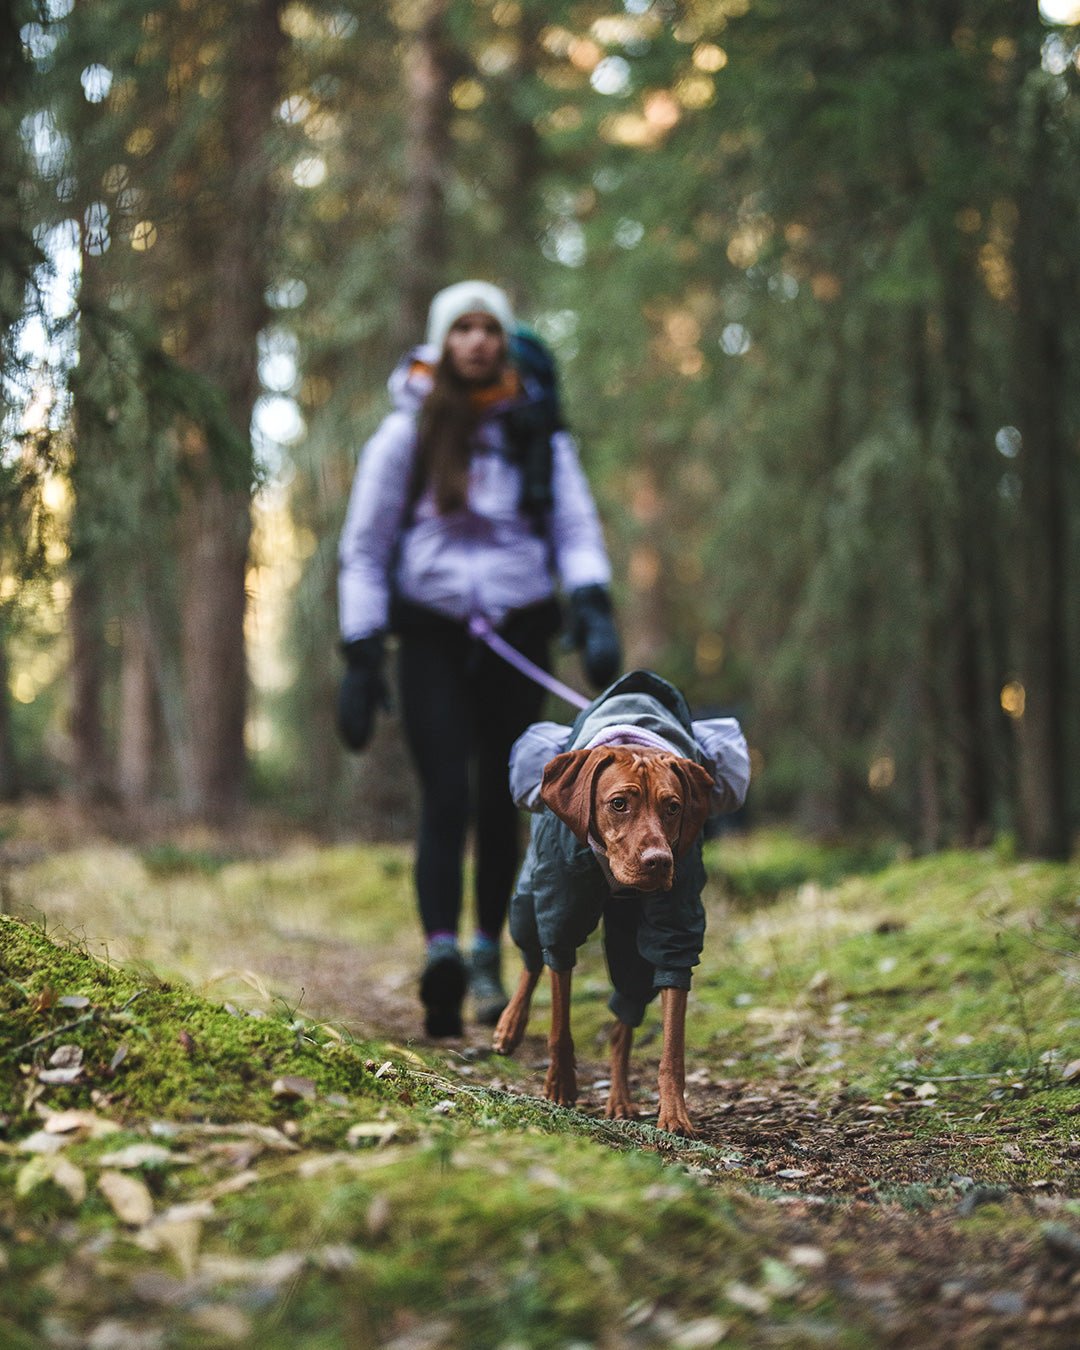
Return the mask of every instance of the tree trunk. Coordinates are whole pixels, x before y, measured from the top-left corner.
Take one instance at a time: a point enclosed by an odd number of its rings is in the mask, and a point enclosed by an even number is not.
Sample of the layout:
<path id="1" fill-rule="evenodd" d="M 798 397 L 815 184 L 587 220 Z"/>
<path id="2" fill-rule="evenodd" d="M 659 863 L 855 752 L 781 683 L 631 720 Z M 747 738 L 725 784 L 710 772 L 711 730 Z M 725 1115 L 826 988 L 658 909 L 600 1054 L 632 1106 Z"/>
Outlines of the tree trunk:
<path id="1" fill-rule="evenodd" d="M 182 796 L 186 809 L 197 816 L 218 819 L 232 815 L 244 804 L 246 785 L 245 732 L 247 685 L 244 633 L 247 558 L 251 532 L 250 503 L 251 465 L 218 465 L 206 439 L 189 428 L 186 437 L 187 464 L 190 470 L 181 523 L 183 668 L 188 742 Z M 190 229 L 213 228 L 208 244 L 213 285 L 207 326 L 190 359 L 222 390 L 228 415 L 237 431 L 247 439 L 258 391 L 257 336 L 265 321 L 271 193 L 269 167 L 263 145 L 280 91 L 278 66 L 282 42 L 278 0 L 250 0 L 232 11 L 233 52 L 220 126 L 227 171 L 209 219 L 197 212 Z"/>
<path id="2" fill-rule="evenodd" d="M 445 282 L 445 271 L 449 250 L 445 203 L 446 181 L 453 154 L 450 127 L 452 108 L 450 94 L 453 78 L 453 55 L 446 27 L 449 0 L 423 0 L 422 16 L 406 54 L 404 75 L 407 106 L 405 159 L 406 167 L 400 283 L 401 298 L 396 329 L 400 346 L 420 341 L 431 297 Z"/>
<path id="3" fill-rule="evenodd" d="M 69 631 L 71 639 L 71 709 L 69 723 L 72 746 L 73 784 L 77 798 L 88 803 L 102 802 L 111 794 L 111 776 L 103 716 L 105 679 L 104 666 L 104 637 L 98 584 L 92 572 L 93 559 L 84 559 L 84 568 L 75 576 L 69 608 Z"/>
<path id="4" fill-rule="evenodd" d="M 1063 858 L 1069 855 L 1068 774 L 1068 612 L 1071 573 L 1068 566 L 1069 448 L 1065 432 L 1062 394 L 1066 386 L 1068 363 L 1062 342 L 1062 304 L 1072 304 L 1075 269 L 1055 233 L 1053 199 L 1046 185 L 1054 181 L 1046 124 L 1049 114 L 1040 91 L 1034 96 L 1029 125 L 1028 182 L 1018 196 L 1019 218 L 1016 243 L 1018 298 L 1015 358 L 1023 443 L 1019 462 L 1021 473 L 1022 592 L 1018 609 L 1019 678 L 1025 692 L 1023 715 L 1016 720 L 1020 839 L 1025 852 L 1038 857 Z"/>
<path id="5" fill-rule="evenodd" d="M 943 583 L 934 524 L 934 511 L 930 500 L 932 423 L 932 402 L 926 346 L 926 311 L 919 306 L 912 315 L 907 347 L 911 386 L 912 418 L 921 447 L 921 471 L 917 487 L 914 559 L 919 595 L 919 627 L 915 675 L 915 703 L 917 722 L 916 771 L 918 810 L 917 836 L 921 850 L 930 854 L 941 846 L 943 834 L 942 781 L 940 748 L 945 736 L 937 670 L 943 644 L 940 639 L 940 596 Z"/>
<path id="6" fill-rule="evenodd" d="M 122 801 L 129 807 L 145 806 L 154 794 L 162 740 L 159 734 L 158 694 L 146 625 L 138 619 L 130 619 L 124 627 L 120 684 L 120 703 L 117 760 L 117 786 Z"/>
<path id="7" fill-rule="evenodd" d="M 959 841 L 968 845 L 985 842 L 993 827 L 993 790 L 996 780 L 994 750 L 998 687 L 988 664 L 991 647 L 988 620 L 997 569 L 992 549 L 996 519 L 988 493 L 989 474 L 979 440 L 979 425 L 972 386 L 973 363 L 970 296 L 975 284 L 964 261 L 945 246 L 938 256 L 944 296 L 941 315 L 947 434 L 958 509 L 954 538 L 956 554 L 946 611 L 951 646 L 948 654 L 958 813 Z"/>

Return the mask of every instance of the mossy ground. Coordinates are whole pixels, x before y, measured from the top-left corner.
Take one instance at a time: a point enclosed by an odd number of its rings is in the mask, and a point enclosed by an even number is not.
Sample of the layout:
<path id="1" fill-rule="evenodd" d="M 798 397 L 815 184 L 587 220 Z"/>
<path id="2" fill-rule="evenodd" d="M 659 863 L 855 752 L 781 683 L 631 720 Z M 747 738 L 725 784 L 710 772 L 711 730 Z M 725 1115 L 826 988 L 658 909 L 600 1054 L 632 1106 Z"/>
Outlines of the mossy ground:
<path id="1" fill-rule="evenodd" d="M 7 1346 L 186 1347 L 569 1347 L 1070 1345 L 1080 1338 L 1080 1025 L 1076 1009 L 1080 870 L 966 852 L 904 862 L 881 847 L 829 850 L 765 832 L 710 844 L 709 935 L 688 1018 L 689 1103 L 703 1135 L 696 1143 L 660 1134 L 648 1123 L 658 1050 L 655 1017 L 638 1034 L 633 1065 L 642 1123 L 602 1120 L 607 985 L 598 944 L 588 945 L 574 983 L 582 1109 L 557 1110 L 540 1099 L 547 1013 L 542 989 L 530 1035 L 514 1060 L 491 1058 L 476 1027 L 459 1043 L 429 1045 L 417 1035 L 414 976 L 419 957 L 407 854 L 399 849 L 293 847 L 240 858 L 222 840 L 19 851 L 18 819 L 11 819 L 5 893 L 14 916 L 0 919 L 0 1344 Z"/>

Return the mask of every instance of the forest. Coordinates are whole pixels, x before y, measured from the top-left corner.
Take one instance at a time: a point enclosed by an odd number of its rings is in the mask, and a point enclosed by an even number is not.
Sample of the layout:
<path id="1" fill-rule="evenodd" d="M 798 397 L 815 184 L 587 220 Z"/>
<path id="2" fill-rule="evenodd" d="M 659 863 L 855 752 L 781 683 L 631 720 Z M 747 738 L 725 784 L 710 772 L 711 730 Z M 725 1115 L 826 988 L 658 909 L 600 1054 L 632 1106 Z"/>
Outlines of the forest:
<path id="1" fill-rule="evenodd" d="M 388 0 L 5 0 L 0 7 L 0 330 L 4 407 L 0 478 L 0 795 L 58 794 L 118 809 L 223 821 L 262 803 L 337 832 L 392 839 L 408 835 L 412 810 L 392 716 L 365 757 L 349 757 L 336 740 L 336 546 L 357 454 L 387 407 L 386 378 L 401 352 L 420 338 L 430 296 L 465 275 L 498 282 L 557 354 L 568 415 L 604 521 L 627 666 L 649 666 L 680 685 L 694 708 L 735 712 L 753 749 L 752 815 L 830 838 L 861 830 L 903 841 L 916 854 L 1007 839 L 1026 857 L 1068 858 L 1080 823 L 1080 381 L 1080 7 L 1060 0 L 920 0 L 899 7 L 866 0 Z M 560 675 L 581 688 L 575 657 L 563 655 Z"/>

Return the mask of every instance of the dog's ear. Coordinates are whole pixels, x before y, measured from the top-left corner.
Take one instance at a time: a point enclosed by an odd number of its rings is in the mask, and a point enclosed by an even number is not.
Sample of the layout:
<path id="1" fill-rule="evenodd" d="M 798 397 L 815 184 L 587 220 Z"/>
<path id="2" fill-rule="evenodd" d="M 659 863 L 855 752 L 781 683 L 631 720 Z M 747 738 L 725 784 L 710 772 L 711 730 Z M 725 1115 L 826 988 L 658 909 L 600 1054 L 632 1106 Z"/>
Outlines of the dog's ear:
<path id="1" fill-rule="evenodd" d="M 540 791 L 540 798 L 569 829 L 581 843 L 587 843 L 593 808 L 593 787 L 597 772 L 614 757 L 609 750 L 597 748 L 570 751 L 559 754 L 545 766 Z"/>
<path id="2" fill-rule="evenodd" d="M 687 853 L 702 829 L 708 814 L 710 794 L 714 785 L 714 780 L 706 770 L 691 760 L 676 758 L 673 767 L 682 784 L 684 797 L 683 812 L 676 855 L 676 860 L 681 860 Z"/>

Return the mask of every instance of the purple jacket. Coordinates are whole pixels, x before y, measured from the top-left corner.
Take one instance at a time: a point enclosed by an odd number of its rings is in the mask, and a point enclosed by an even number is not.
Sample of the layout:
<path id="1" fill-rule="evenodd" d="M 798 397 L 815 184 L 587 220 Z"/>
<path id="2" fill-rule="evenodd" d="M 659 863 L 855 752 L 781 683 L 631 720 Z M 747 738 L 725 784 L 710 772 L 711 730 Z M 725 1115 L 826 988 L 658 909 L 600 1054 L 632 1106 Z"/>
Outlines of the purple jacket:
<path id="1" fill-rule="evenodd" d="M 460 621 L 481 613 L 496 627 L 510 610 L 545 601 L 559 585 L 566 592 L 588 584 L 609 585 L 610 570 L 596 509 L 571 436 L 562 430 L 553 436 L 552 507 L 544 536 L 538 535 L 520 509 L 521 471 L 504 455 L 503 427 L 498 415 L 507 405 L 496 406 L 476 430 L 466 504 L 462 509 L 441 517 L 430 490 L 425 490 L 410 511 L 408 499 L 419 409 L 430 387 L 430 376 L 413 368 L 417 359 L 433 362 L 438 353 L 421 346 L 401 362 L 388 382 L 394 406 L 365 446 L 357 469 L 339 547 L 339 618 L 342 637 L 348 642 L 387 629 L 391 594 Z"/>

